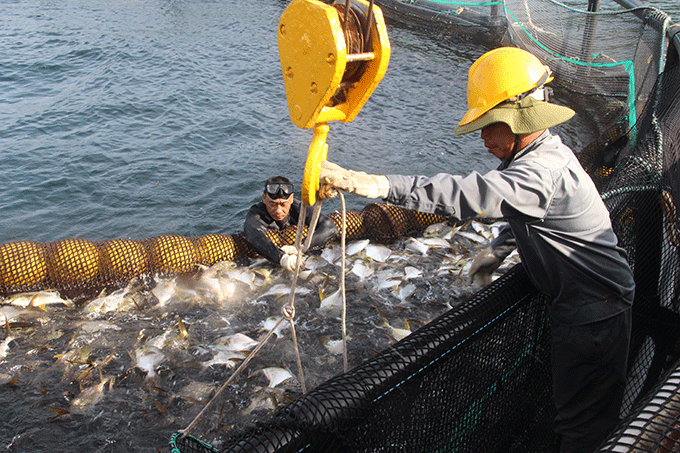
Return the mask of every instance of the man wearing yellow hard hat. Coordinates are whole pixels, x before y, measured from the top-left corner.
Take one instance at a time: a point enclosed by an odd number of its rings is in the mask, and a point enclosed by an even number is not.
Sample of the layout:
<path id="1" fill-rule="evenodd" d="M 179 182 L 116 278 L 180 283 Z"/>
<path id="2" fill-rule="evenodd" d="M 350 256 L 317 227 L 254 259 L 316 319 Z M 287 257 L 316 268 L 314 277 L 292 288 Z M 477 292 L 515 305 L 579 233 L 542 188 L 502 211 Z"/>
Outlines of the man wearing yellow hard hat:
<path id="1" fill-rule="evenodd" d="M 470 68 L 468 82 L 468 110 L 455 129 L 457 136 L 479 130 L 486 149 L 502 161 L 498 169 L 482 174 L 475 172 L 464 177 L 443 173 L 432 176 L 373 175 L 347 170 L 328 162 L 322 162 L 321 182 L 367 198 L 379 198 L 406 208 L 448 216 L 461 220 L 480 218 L 504 218 L 508 222 L 499 235 L 473 262 L 469 275 L 486 283 L 511 251 L 517 248 L 523 265 L 537 289 L 551 298 L 548 308 L 552 331 L 551 354 L 554 398 L 557 413 L 553 426 L 560 441 L 560 452 L 593 452 L 616 425 L 625 385 L 634 287 L 632 272 L 613 232 L 608 212 L 594 184 L 571 150 L 547 129 L 571 118 L 575 114 L 571 109 L 548 102 L 546 83 L 552 80 L 550 70 L 532 54 L 518 48 L 502 47 L 483 54 Z"/>

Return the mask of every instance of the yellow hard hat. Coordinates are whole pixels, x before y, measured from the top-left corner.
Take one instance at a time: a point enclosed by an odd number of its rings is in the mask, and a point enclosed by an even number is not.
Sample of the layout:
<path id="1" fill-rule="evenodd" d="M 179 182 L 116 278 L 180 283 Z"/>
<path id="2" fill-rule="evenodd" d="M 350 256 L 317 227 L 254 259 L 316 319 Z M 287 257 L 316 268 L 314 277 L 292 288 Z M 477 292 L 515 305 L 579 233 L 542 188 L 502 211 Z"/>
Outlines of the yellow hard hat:
<path id="1" fill-rule="evenodd" d="M 539 61 L 537 57 L 522 49 L 511 47 L 501 47 L 488 52 L 475 61 L 469 70 L 467 91 L 468 109 L 454 132 L 459 135 L 480 129 L 491 123 L 481 119 L 485 114 L 500 104 L 509 101 L 519 104 L 526 95 L 532 95 L 537 102 L 531 102 L 548 110 L 553 114 L 545 124 L 536 124 L 535 130 L 540 130 L 561 122 L 571 117 L 574 113 L 571 109 L 547 103 L 542 95 L 542 89 L 544 84 L 553 80 L 550 69 Z M 514 130 L 515 133 L 527 133 L 524 126 L 521 131 Z"/>

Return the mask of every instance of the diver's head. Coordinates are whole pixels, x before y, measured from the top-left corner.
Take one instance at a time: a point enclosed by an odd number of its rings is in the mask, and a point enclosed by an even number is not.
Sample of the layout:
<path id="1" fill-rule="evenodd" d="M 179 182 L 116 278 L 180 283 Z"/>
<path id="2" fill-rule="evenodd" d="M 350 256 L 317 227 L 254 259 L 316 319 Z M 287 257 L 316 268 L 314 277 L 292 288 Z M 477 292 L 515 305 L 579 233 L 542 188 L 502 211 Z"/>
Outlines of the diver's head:
<path id="1" fill-rule="evenodd" d="M 265 183 L 262 199 L 270 216 L 277 221 L 283 220 L 288 214 L 292 205 L 293 200 L 294 188 L 293 184 L 286 178 L 281 176 L 276 176 L 268 179 Z"/>

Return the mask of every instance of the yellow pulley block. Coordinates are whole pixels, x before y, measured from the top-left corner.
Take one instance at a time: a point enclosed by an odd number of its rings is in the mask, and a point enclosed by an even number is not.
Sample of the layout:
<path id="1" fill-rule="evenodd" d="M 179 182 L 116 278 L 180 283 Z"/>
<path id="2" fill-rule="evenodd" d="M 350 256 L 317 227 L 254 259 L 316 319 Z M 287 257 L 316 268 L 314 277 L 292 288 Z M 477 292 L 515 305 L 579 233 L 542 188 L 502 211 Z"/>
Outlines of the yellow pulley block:
<path id="1" fill-rule="evenodd" d="M 347 0 L 350 4 L 340 3 L 329 5 L 316 0 L 292 0 L 280 18 L 278 33 L 279 52 L 290 116 L 293 123 L 302 128 L 315 127 L 313 142 L 310 146 L 303 181 L 303 202 L 309 206 L 314 205 L 319 183 L 318 178 L 320 161 L 326 158 L 327 150 L 325 140 L 328 129 L 325 123 L 334 120 L 344 122 L 353 121 L 386 72 L 390 54 L 390 46 L 382 12 L 380 8 L 363 0 Z"/>

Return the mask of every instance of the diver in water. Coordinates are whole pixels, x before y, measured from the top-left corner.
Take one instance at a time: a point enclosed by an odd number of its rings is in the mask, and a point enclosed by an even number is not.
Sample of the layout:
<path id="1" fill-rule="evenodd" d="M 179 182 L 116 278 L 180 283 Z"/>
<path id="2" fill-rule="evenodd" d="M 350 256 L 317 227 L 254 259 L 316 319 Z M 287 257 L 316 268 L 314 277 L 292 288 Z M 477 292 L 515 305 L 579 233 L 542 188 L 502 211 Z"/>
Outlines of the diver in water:
<path id="1" fill-rule="evenodd" d="M 468 82 L 468 110 L 455 129 L 456 136 L 479 130 L 486 149 L 503 162 L 497 169 L 484 174 L 474 172 L 467 176 L 440 174 L 433 176 L 372 175 L 348 170 L 328 162 L 322 162 L 321 181 L 342 190 L 369 198 L 380 198 L 406 208 L 448 216 L 461 220 L 484 218 L 502 218 L 508 221 L 491 245 L 474 259 L 469 276 L 487 281 L 511 251 L 517 248 L 523 265 L 537 289 L 550 297 L 548 311 L 552 332 L 551 353 L 554 400 L 557 414 L 553 424 L 561 452 L 593 452 L 617 424 L 625 385 L 631 326 L 631 308 L 635 287 L 631 268 L 613 230 L 608 212 L 593 182 L 570 149 L 547 129 L 571 118 L 575 114 L 571 109 L 547 102 L 545 83 L 552 80 L 549 68 L 528 52 L 515 48 L 498 48 L 483 55 L 470 67 Z"/>
<path id="2" fill-rule="evenodd" d="M 300 201 L 294 199 L 294 186 L 287 178 L 280 176 L 275 176 L 265 182 L 262 201 L 252 206 L 247 215 L 244 226 L 244 232 L 246 239 L 258 253 L 270 261 L 290 271 L 295 269 L 298 252 L 294 246 L 290 245 L 279 247 L 272 242 L 266 235 L 266 230 L 271 229 L 279 231 L 291 225 L 297 225 L 301 205 Z M 338 231 L 334 223 L 328 216 L 320 215 L 309 249 L 320 247 L 337 237 Z M 309 226 L 313 216 L 312 210 L 308 208 L 305 220 L 305 225 Z"/>

